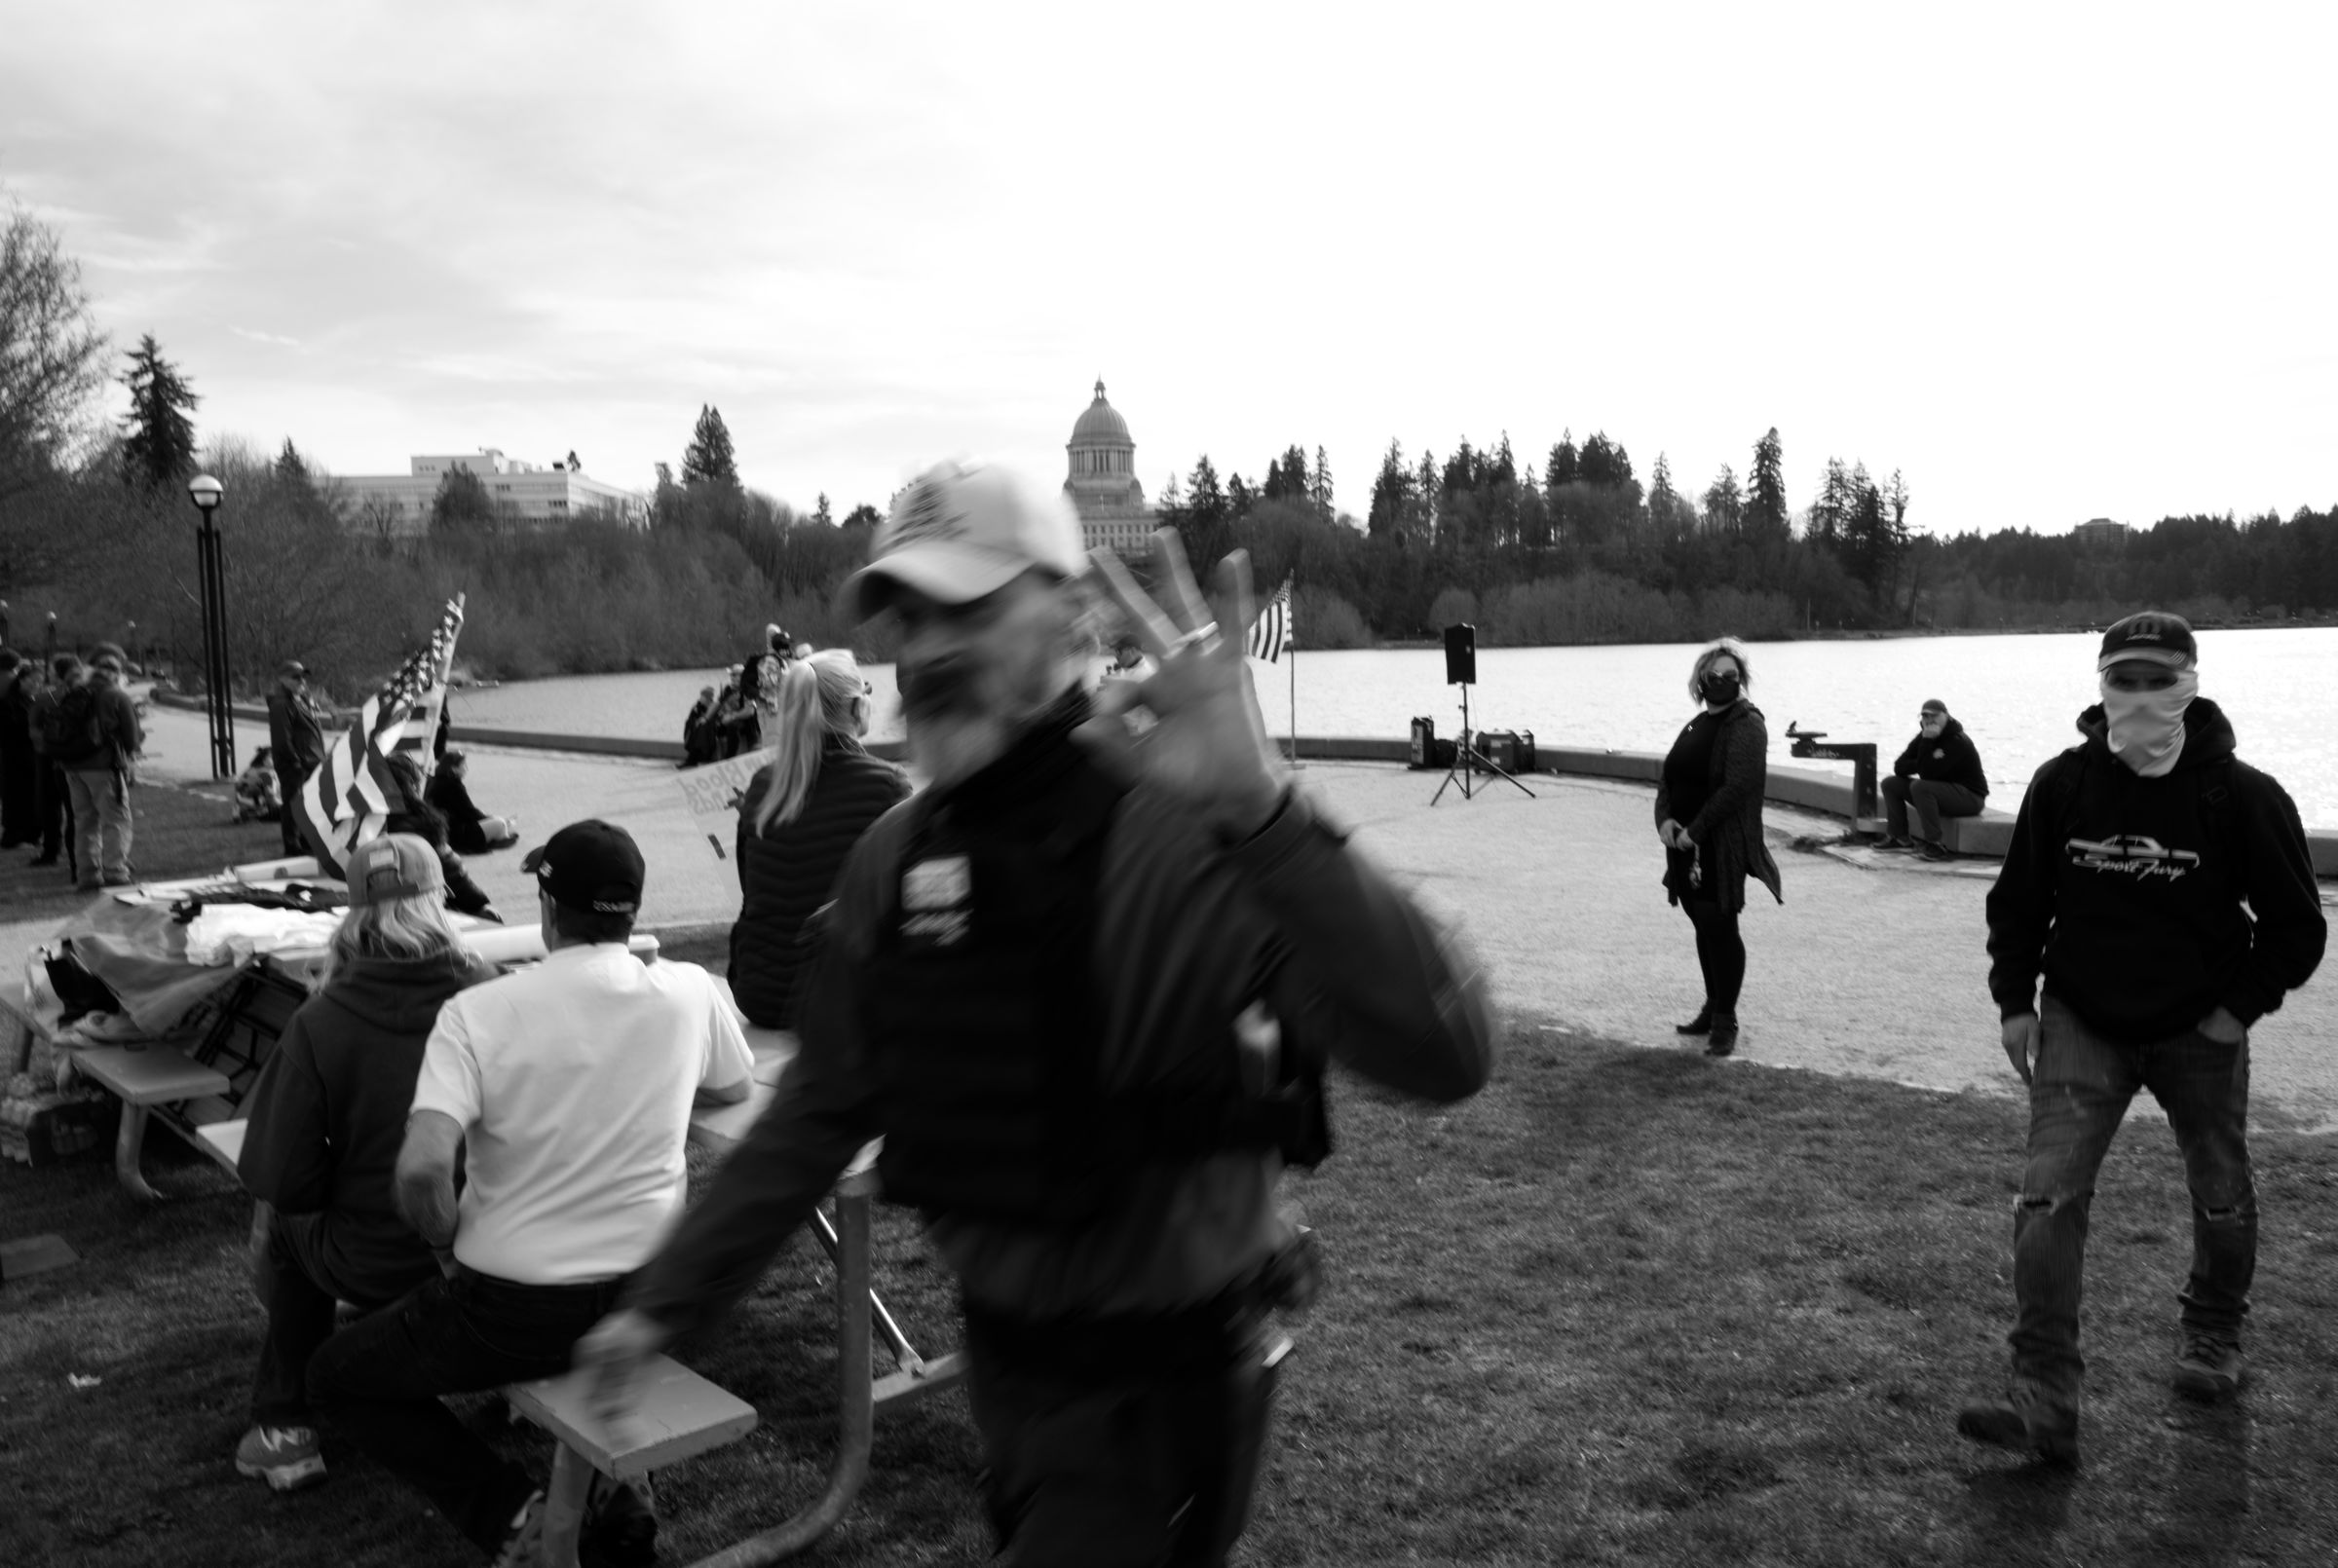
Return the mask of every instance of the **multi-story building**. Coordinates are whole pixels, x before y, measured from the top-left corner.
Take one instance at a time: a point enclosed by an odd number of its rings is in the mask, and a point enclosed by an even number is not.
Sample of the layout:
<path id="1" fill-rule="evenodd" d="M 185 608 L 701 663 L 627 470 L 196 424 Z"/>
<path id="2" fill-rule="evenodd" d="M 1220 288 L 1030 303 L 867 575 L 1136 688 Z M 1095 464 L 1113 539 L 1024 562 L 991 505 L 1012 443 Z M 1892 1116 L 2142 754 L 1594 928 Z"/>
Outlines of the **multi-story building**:
<path id="1" fill-rule="evenodd" d="M 1110 548 L 1124 557 L 1140 557 L 1150 549 L 1150 535 L 1160 519 L 1149 504 L 1134 469 L 1134 444 L 1124 418 L 1107 401 L 1103 381 L 1096 382 L 1093 402 L 1077 419 L 1067 446 L 1070 471 L 1063 487 L 1076 507 L 1087 548 Z"/>
<path id="2" fill-rule="evenodd" d="M 649 526 L 649 503 L 646 496 L 585 476 L 579 467 L 556 462 L 547 467 L 509 458 L 499 449 L 487 448 L 471 454 L 413 455 L 407 475 L 341 476 L 360 523 L 386 535 L 408 536 L 426 532 L 438 487 L 446 473 L 460 468 L 477 475 L 494 504 L 519 522 L 542 528 L 599 513 L 635 528 Z"/>

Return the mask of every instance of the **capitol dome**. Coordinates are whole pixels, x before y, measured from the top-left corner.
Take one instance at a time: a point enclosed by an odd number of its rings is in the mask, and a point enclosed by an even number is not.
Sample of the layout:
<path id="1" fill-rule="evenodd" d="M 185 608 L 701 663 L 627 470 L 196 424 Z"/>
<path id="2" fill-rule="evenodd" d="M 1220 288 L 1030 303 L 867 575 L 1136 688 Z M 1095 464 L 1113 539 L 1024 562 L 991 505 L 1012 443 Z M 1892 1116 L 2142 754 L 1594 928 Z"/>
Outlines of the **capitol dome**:
<path id="1" fill-rule="evenodd" d="M 1124 419 L 1106 399 L 1104 383 L 1100 380 L 1096 383 L 1094 400 L 1075 422 L 1071 438 L 1072 445 L 1105 443 L 1133 445 L 1128 427 Z"/>
<path id="2" fill-rule="evenodd" d="M 1091 548 L 1110 548 L 1124 554 L 1142 553 L 1156 518 L 1135 474 L 1133 439 L 1123 417 L 1107 401 L 1104 382 L 1097 380 L 1092 403 L 1076 419 L 1067 449 L 1069 464 L 1064 488 L 1081 518 L 1086 541 Z"/>

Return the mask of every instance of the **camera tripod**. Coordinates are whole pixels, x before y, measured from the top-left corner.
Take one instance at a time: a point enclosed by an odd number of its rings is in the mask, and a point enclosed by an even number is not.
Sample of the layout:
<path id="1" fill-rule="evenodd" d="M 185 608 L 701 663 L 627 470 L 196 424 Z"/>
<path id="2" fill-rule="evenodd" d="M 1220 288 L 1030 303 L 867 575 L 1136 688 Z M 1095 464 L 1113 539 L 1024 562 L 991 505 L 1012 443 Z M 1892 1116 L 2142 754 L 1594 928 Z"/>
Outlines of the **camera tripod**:
<path id="1" fill-rule="evenodd" d="M 1499 776 L 1532 799 L 1534 793 L 1516 777 L 1490 759 L 1477 747 L 1469 714 L 1469 684 L 1459 683 L 1461 691 L 1462 728 L 1454 742 L 1454 761 L 1431 802 L 1432 808 L 1438 803 L 1447 788 L 1458 782 L 1465 800 L 1474 799 L 1472 772 L 1473 765 Z"/>

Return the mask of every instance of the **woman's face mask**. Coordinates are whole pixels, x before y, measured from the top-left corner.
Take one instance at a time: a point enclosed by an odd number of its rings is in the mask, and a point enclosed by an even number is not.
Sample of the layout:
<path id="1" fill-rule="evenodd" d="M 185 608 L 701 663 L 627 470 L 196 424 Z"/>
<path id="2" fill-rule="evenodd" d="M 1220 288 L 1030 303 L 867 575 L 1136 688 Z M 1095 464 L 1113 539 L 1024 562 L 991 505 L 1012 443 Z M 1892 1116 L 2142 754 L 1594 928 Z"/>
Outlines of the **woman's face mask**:
<path id="1" fill-rule="evenodd" d="M 2141 777 L 2161 777 L 2171 770 L 2180 757 L 2184 738 L 2184 715 L 2199 690 L 2197 669 L 2170 672 L 2156 666 L 2144 666 L 2148 674 L 2118 665 L 2100 675 L 2099 687 L 2107 727 L 2107 741 L 2112 754 Z M 2167 685 L 2143 684 L 2172 673 L 2174 679 Z"/>
<path id="2" fill-rule="evenodd" d="M 1726 705 L 1737 700 L 1742 691 L 1742 679 L 1733 665 L 1721 665 L 1708 671 L 1700 683 L 1701 694 L 1708 703 L 1716 706 Z"/>

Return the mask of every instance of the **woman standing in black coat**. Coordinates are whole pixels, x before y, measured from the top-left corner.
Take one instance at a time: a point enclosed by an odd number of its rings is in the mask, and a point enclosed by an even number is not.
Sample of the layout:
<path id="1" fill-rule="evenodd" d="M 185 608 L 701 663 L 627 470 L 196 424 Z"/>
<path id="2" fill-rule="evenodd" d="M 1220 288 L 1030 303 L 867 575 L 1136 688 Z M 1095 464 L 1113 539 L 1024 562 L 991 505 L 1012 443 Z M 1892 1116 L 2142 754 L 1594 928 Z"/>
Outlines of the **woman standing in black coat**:
<path id="1" fill-rule="evenodd" d="M 848 651 L 829 650 L 782 665 L 776 676 L 775 761 L 754 774 L 742 804 L 735 847 L 743 906 L 731 937 L 729 979 L 735 999 L 748 1021 L 765 1027 L 785 1027 L 793 1024 L 797 980 L 806 953 L 800 940 L 806 919 L 826 901 L 845 858 L 868 826 L 911 793 L 903 771 L 867 754 L 858 740 L 868 728 L 870 694 Z"/>
<path id="2" fill-rule="evenodd" d="M 1738 1039 L 1737 1004 L 1746 969 L 1746 950 L 1738 926 L 1748 875 L 1756 876 L 1782 904 L 1781 875 L 1762 839 L 1761 810 L 1766 782 L 1767 723 L 1744 693 L 1752 683 L 1746 648 L 1734 638 L 1722 638 L 1701 652 L 1690 673 L 1689 693 L 1703 708 L 1685 727 L 1665 760 L 1655 802 L 1656 830 L 1668 852 L 1664 886 L 1692 921 L 1706 990 L 1705 1007 L 1677 1032 L 1709 1036 L 1708 1056 L 1729 1056 Z"/>

